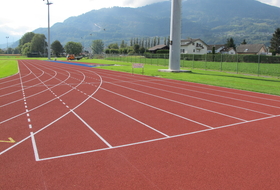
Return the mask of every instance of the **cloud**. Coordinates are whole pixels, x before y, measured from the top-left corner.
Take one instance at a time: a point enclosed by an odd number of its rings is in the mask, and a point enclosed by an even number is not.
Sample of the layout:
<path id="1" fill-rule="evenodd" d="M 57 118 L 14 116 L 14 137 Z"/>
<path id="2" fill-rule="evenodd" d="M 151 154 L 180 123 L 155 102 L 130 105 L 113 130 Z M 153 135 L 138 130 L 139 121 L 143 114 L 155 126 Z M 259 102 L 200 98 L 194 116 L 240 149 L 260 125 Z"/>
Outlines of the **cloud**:
<path id="1" fill-rule="evenodd" d="M 280 7 L 280 0 L 257 0 L 263 3 L 268 4 L 274 6 Z"/>

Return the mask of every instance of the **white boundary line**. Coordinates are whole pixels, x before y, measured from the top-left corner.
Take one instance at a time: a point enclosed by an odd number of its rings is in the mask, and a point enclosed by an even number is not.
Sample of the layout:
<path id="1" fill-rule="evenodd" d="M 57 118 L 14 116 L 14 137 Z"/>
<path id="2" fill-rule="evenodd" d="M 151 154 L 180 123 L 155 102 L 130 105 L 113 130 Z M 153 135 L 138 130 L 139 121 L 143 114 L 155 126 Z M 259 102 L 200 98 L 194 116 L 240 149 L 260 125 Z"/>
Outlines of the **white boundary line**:
<path id="1" fill-rule="evenodd" d="M 130 87 L 123 86 L 118 84 L 116 84 L 109 82 L 105 82 L 109 84 L 110 84 L 124 88 L 144 94 L 165 100 L 176 103 L 187 106 L 198 109 L 208 112 L 214 113 L 220 115 L 231 118 L 242 121 L 246 121 L 246 120 L 232 116 L 218 112 L 207 109 L 192 105 L 185 103 L 180 102 L 178 101 L 163 97 L 149 93 L 145 92 L 130 88 Z"/>
<path id="2" fill-rule="evenodd" d="M 280 117 L 280 115 L 276 116 L 274 116 L 258 119 L 246 122 L 236 123 L 237 124 L 227 125 L 223 126 L 212 129 L 208 129 L 196 131 L 188 133 L 181 134 L 168 137 L 159 138 L 155 139 L 133 143 L 123 145 L 115 146 L 111 148 L 106 148 L 98 149 L 87 151 L 74 153 L 51 157 L 43 158 L 42 158 L 38 161 L 44 161 L 51 160 L 55 159 L 68 157 L 80 155 L 97 152 L 108 150 L 121 148 L 128 147 L 136 145 L 144 144 L 168 139 L 177 138 L 190 135 L 197 134 L 205 132 L 217 130 L 230 127 L 247 123 L 250 123 L 263 120 L 269 119 L 277 117 Z"/>

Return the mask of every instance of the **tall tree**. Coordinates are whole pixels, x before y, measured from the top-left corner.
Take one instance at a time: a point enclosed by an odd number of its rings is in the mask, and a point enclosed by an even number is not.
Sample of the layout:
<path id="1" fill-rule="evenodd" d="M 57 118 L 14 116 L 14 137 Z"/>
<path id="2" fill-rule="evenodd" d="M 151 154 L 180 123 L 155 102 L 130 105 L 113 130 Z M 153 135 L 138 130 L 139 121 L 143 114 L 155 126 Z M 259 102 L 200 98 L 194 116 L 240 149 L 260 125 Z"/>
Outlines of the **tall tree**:
<path id="1" fill-rule="evenodd" d="M 240 44 L 244 45 L 247 44 L 246 40 L 244 39 L 242 43 Z"/>
<path id="2" fill-rule="evenodd" d="M 119 49 L 118 43 L 113 43 L 109 45 L 108 48 L 109 49 Z"/>
<path id="3" fill-rule="evenodd" d="M 27 42 L 29 43 L 25 43 L 21 48 L 21 54 L 26 55 L 29 53 L 31 53 L 31 42 Z"/>
<path id="4" fill-rule="evenodd" d="M 72 54 L 79 55 L 82 51 L 83 48 L 81 43 L 73 42 L 67 42 L 67 43 L 64 47 L 65 50 L 67 54 Z"/>
<path id="5" fill-rule="evenodd" d="M 278 54 L 276 53 L 280 54 L 280 28 L 278 28 L 275 30 L 275 34 L 274 32 L 273 36 L 270 41 L 271 47 L 271 48 L 273 55 Z"/>
<path id="6" fill-rule="evenodd" d="M 230 48 L 231 47 L 235 49 L 236 49 L 236 45 L 235 44 L 233 38 L 229 38 L 228 40 L 227 38 L 227 42 L 226 47 Z"/>
<path id="7" fill-rule="evenodd" d="M 18 46 L 21 52 L 22 47 L 23 49 L 24 44 L 29 43 L 31 43 L 32 39 L 35 35 L 36 34 L 32 32 L 29 32 L 25 33 L 19 41 L 19 46 Z"/>
<path id="8" fill-rule="evenodd" d="M 53 54 L 56 54 L 54 55 L 59 56 L 59 54 L 63 53 L 64 48 L 63 47 L 61 43 L 59 43 L 61 42 L 57 40 L 55 41 L 51 44 L 51 47 Z"/>
<path id="9" fill-rule="evenodd" d="M 121 48 L 126 48 L 126 45 L 124 40 L 122 40 L 120 47 Z"/>
<path id="10" fill-rule="evenodd" d="M 94 40 L 92 43 L 91 49 L 92 47 L 93 54 L 101 54 L 103 52 L 104 48 L 104 44 L 102 40 Z"/>
<path id="11" fill-rule="evenodd" d="M 31 51 L 33 52 L 37 52 L 41 53 L 45 52 L 47 45 L 46 40 L 45 42 L 46 38 L 44 34 L 35 34 L 31 41 Z"/>

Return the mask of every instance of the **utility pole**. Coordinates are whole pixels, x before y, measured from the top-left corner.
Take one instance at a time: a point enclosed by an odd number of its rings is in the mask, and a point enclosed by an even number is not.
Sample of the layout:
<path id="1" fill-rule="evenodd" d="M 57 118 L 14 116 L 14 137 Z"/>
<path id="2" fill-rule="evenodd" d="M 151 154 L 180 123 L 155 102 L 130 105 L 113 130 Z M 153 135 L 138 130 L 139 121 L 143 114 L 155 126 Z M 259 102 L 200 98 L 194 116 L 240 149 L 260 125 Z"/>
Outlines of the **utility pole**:
<path id="1" fill-rule="evenodd" d="M 48 1 L 50 0 L 47 0 L 47 3 L 46 3 L 48 6 L 48 60 L 51 60 L 51 54 L 50 45 L 51 47 L 50 42 L 50 14 L 49 5 L 54 4 Z"/>

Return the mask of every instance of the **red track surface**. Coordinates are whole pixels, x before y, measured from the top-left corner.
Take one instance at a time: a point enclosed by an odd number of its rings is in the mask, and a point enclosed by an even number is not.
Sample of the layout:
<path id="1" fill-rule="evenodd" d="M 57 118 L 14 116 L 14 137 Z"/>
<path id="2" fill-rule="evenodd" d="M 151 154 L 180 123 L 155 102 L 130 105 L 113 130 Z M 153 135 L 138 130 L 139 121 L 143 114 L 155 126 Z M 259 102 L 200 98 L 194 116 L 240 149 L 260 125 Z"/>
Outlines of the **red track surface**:
<path id="1" fill-rule="evenodd" d="M 51 62 L 26 60 L 19 62 L 19 74 L 0 80 L 1 95 L 0 138 L 0 189 L 50 189 L 164 189 L 235 189 L 280 189 L 280 97 L 238 90 L 130 74 Z"/>

